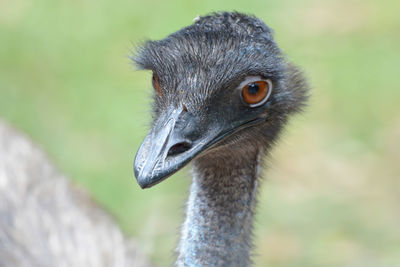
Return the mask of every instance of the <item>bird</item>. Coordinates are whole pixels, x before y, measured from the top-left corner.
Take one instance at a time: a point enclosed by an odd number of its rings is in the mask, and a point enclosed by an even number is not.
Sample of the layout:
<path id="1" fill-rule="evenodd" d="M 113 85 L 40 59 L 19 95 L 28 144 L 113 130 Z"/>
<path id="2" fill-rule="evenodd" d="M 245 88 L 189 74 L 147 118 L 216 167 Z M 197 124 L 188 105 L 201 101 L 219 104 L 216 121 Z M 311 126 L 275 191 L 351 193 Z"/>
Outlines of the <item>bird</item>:
<path id="1" fill-rule="evenodd" d="M 272 30 L 259 18 L 242 13 L 221 11 L 197 17 L 192 24 L 177 31 L 160 40 L 148 40 L 139 45 L 131 57 L 138 69 L 152 71 L 153 99 L 153 119 L 150 130 L 137 151 L 133 168 L 136 179 L 141 188 L 149 188 L 161 182 L 191 162 L 193 176 L 186 207 L 186 216 L 181 229 L 181 235 L 177 249 L 176 266 L 251 266 L 253 243 L 252 237 L 253 221 L 261 177 L 259 172 L 265 165 L 265 160 L 291 116 L 304 110 L 308 98 L 309 87 L 303 72 L 287 58 L 274 39 Z"/>
<path id="2" fill-rule="evenodd" d="M 137 242 L 124 236 L 122 232 L 112 218 L 101 208 L 92 201 L 86 192 L 74 185 L 62 174 L 57 170 L 44 152 L 25 135 L 14 129 L 0 118 L 0 266 L 33 267 L 53 266 L 62 267 L 102 267 L 148 267 L 152 266 L 141 250 Z"/>

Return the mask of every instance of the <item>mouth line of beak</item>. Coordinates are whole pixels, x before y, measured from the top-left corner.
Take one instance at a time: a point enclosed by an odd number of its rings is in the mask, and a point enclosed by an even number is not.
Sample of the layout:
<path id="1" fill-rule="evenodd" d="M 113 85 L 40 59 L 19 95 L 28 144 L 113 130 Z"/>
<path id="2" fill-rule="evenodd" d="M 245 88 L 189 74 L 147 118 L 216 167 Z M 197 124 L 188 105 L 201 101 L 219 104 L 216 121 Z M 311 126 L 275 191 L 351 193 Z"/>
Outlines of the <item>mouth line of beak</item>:
<path id="1" fill-rule="evenodd" d="M 147 158 L 147 159 L 135 160 L 135 174 L 139 185 L 143 188 L 149 188 L 161 182 L 188 164 L 190 161 L 201 153 L 207 151 L 233 134 L 263 121 L 263 118 L 258 118 L 245 122 L 237 127 L 233 127 L 228 130 L 213 136 L 206 136 L 194 142 L 194 144 L 191 148 L 179 153 L 169 153 L 165 151 L 161 151 L 166 157 L 158 157 L 155 159 Z M 136 167 L 145 161 L 143 160 L 148 160 L 153 161 L 153 167 L 150 173 L 143 176 L 143 173 Z M 150 146 L 159 145 L 154 142 L 150 141 L 151 142 Z M 165 148 L 166 148 L 165 144 L 160 144 Z"/>
<path id="2" fill-rule="evenodd" d="M 235 128 L 230 129 L 220 134 L 219 134 L 208 143 L 204 146 L 200 152 L 203 152 L 217 145 L 224 140 L 233 134 L 238 132 L 249 127 L 257 124 L 263 121 L 265 119 L 261 118 L 257 118 L 246 122 Z M 196 145 L 199 146 L 200 144 Z M 197 156 L 198 154 L 194 155 Z"/>

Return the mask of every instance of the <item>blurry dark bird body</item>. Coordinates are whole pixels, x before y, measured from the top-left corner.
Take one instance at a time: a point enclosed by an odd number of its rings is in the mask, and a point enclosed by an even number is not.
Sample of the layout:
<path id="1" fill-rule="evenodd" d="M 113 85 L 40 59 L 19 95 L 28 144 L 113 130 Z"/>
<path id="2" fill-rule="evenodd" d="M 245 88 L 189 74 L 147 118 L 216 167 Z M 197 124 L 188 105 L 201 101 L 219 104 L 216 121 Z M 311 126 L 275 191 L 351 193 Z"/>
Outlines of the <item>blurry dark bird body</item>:
<path id="1" fill-rule="evenodd" d="M 11 267 L 75 266 L 79 267 L 94 266 L 126 266 L 145 267 L 150 266 L 147 261 L 137 248 L 137 244 L 125 238 L 116 224 L 103 210 L 92 203 L 85 193 L 72 186 L 68 180 L 54 168 L 42 151 L 29 141 L 27 137 L 19 133 L 0 120 L 0 266 Z"/>

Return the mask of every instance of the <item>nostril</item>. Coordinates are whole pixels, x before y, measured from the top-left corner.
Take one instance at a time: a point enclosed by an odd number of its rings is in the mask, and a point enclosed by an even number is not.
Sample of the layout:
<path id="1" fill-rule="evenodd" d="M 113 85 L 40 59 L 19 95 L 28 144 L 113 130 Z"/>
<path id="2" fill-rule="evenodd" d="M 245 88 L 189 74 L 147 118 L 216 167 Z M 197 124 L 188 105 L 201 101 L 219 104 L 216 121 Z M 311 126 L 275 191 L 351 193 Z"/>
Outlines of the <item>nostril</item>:
<path id="1" fill-rule="evenodd" d="M 167 156 L 174 156 L 182 153 L 190 149 L 191 148 L 191 144 L 187 142 L 181 142 L 172 146 L 169 150 Z"/>

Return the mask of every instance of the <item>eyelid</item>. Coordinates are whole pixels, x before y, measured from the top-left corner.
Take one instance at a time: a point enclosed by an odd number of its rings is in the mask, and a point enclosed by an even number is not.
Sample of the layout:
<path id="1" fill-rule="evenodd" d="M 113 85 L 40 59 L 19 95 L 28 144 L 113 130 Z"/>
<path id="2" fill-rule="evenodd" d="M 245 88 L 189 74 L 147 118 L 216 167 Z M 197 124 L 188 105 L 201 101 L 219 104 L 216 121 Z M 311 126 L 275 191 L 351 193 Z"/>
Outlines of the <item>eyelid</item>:
<path id="1" fill-rule="evenodd" d="M 244 86 L 250 83 L 258 81 L 267 81 L 267 79 L 265 79 L 260 76 L 248 76 L 239 84 L 238 89 L 240 89 L 241 90 Z"/>

